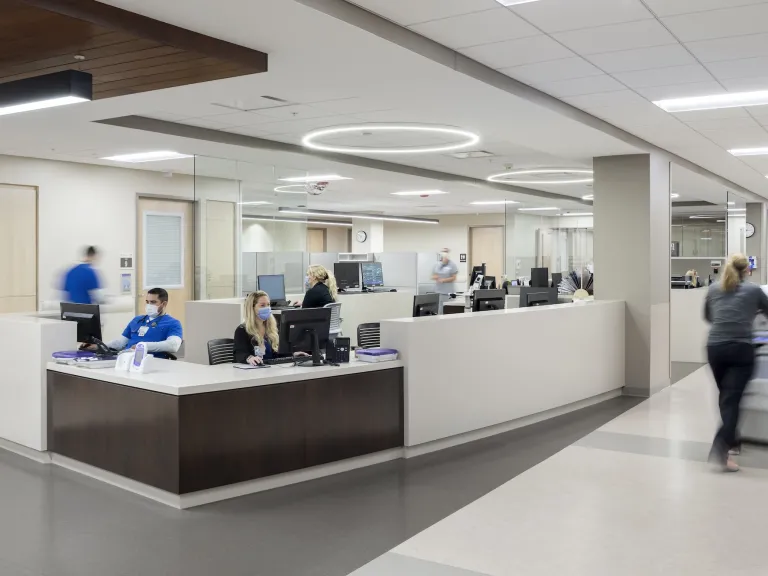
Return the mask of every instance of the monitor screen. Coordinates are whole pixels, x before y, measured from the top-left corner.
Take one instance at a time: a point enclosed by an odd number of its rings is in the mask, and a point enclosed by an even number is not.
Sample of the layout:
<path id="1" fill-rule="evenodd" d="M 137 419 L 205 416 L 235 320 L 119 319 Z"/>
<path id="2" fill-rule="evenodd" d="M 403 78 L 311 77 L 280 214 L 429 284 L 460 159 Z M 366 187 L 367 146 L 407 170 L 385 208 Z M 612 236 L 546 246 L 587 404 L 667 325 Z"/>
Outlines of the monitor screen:
<path id="1" fill-rule="evenodd" d="M 361 287 L 360 274 L 360 264 L 353 262 L 338 262 L 334 264 L 334 273 L 338 287 L 341 289 L 358 289 Z"/>
<path id="2" fill-rule="evenodd" d="M 269 295 L 271 301 L 286 300 L 284 275 L 260 275 L 258 278 L 258 289 L 265 292 Z"/>
<path id="3" fill-rule="evenodd" d="M 363 285 L 367 287 L 379 287 L 384 286 L 382 263 L 378 262 L 366 262 L 361 265 L 363 281 Z"/>

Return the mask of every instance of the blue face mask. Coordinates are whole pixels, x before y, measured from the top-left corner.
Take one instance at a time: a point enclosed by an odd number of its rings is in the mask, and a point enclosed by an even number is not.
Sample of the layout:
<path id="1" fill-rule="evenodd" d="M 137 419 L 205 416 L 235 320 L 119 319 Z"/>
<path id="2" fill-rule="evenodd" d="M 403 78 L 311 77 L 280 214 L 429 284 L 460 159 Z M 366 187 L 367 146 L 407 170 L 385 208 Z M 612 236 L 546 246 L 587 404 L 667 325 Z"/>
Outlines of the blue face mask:
<path id="1" fill-rule="evenodd" d="M 260 308 L 257 313 L 260 320 L 265 321 L 269 319 L 272 313 L 271 314 L 271 309 L 270 307 L 266 307 L 264 308 Z"/>

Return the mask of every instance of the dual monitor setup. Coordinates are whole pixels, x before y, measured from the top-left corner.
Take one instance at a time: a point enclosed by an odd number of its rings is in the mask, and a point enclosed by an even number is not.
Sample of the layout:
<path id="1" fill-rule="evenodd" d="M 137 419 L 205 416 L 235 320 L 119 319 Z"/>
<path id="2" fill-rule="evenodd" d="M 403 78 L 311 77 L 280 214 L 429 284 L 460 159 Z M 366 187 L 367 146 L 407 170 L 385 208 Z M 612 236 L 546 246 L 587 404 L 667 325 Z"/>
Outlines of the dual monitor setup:
<path id="1" fill-rule="evenodd" d="M 338 288 L 342 291 L 356 291 L 360 290 L 364 291 L 375 292 L 377 288 L 384 287 L 384 282 L 382 262 L 338 262 L 334 264 L 334 274 Z"/>
<path id="2" fill-rule="evenodd" d="M 495 310 L 502 310 L 506 308 L 506 298 L 507 294 L 505 290 L 495 289 L 482 289 L 474 291 L 472 302 L 472 312 L 481 312 Z M 440 314 L 440 308 L 441 294 L 415 295 L 413 305 L 413 317 L 420 317 L 435 316 Z"/>

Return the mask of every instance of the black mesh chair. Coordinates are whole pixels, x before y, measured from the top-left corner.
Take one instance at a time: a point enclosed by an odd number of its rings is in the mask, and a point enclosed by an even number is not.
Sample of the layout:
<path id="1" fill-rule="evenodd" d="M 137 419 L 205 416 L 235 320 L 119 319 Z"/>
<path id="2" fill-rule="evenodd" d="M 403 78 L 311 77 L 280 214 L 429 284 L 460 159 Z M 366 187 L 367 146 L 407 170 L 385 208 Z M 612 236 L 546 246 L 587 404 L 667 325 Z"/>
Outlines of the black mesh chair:
<path id="1" fill-rule="evenodd" d="M 221 364 L 234 363 L 234 339 L 215 339 L 217 340 L 212 340 L 207 343 L 209 361 L 209 365 L 217 365 Z"/>
<path id="2" fill-rule="evenodd" d="M 357 347 L 365 349 L 374 348 L 380 348 L 380 323 L 366 323 L 358 325 L 357 332 Z"/>

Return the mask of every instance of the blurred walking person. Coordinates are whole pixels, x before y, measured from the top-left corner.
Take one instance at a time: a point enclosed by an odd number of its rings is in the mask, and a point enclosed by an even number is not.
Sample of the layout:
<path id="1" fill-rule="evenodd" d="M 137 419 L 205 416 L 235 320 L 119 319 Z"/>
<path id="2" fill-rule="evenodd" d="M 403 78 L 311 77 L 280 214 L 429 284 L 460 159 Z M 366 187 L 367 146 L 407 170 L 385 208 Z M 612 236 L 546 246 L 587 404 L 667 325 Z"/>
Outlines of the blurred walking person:
<path id="1" fill-rule="evenodd" d="M 63 301 L 79 304 L 95 304 L 99 303 L 99 292 L 101 285 L 98 275 L 93 267 L 98 257 L 98 250 L 93 246 L 89 246 L 84 250 L 82 262 L 68 270 L 64 276 L 63 282 L 61 288 L 64 293 Z"/>
<path id="2" fill-rule="evenodd" d="M 710 454 L 710 461 L 722 467 L 724 471 L 735 472 L 740 470 L 730 453 L 739 450 L 738 425 L 741 399 L 755 367 L 755 353 L 753 345 L 753 323 L 758 313 L 768 314 L 768 298 L 759 285 L 743 282 L 749 270 L 749 264 L 745 255 L 735 254 L 730 257 L 726 265 L 720 282 L 711 285 L 706 297 L 705 308 L 705 318 L 711 325 L 707 346 L 708 360 L 719 391 L 719 406 L 722 423 L 715 437 Z"/>

